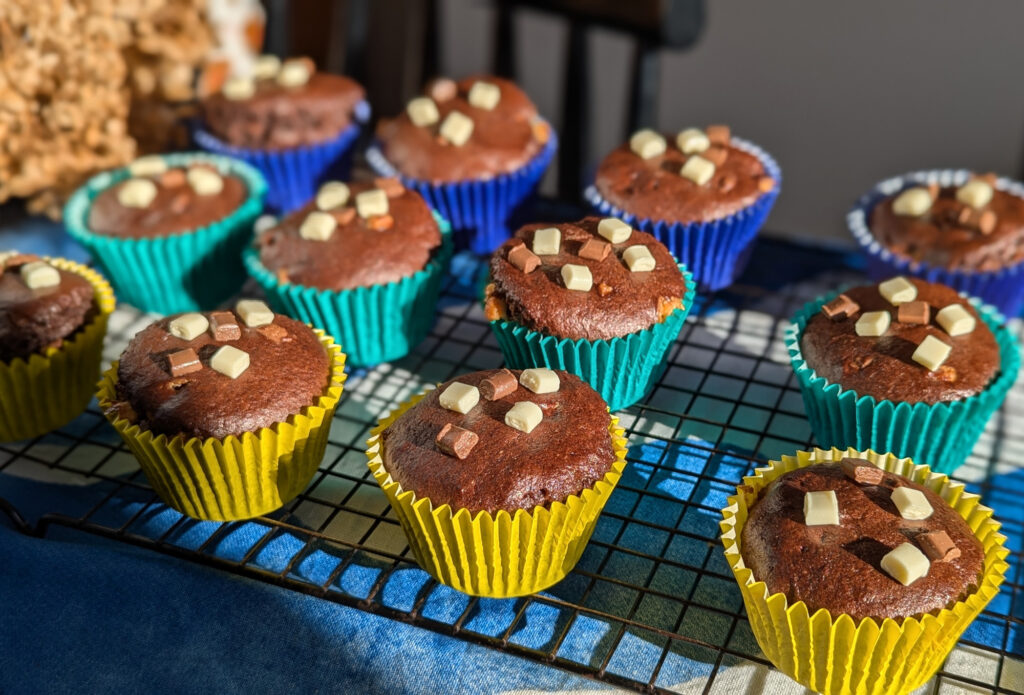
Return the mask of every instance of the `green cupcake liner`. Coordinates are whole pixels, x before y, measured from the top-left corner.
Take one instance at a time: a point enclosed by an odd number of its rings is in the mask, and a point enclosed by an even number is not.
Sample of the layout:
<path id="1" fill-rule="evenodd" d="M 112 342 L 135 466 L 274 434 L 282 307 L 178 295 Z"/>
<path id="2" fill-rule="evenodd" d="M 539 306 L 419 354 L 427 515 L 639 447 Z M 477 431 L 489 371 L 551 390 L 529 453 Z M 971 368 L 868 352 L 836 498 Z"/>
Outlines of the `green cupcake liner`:
<path id="1" fill-rule="evenodd" d="M 345 352 L 349 364 L 358 367 L 371 366 L 403 357 L 428 335 L 434 321 L 442 280 L 452 255 L 451 225 L 435 212 L 434 216 L 442 232 L 442 244 L 436 255 L 423 270 L 395 282 L 337 291 L 281 282 L 260 262 L 258 251 L 250 245 L 243 251 L 243 261 L 248 272 L 264 290 L 271 306 L 278 312 L 320 328 L 335 338 Z"/>
<path id="2" fill-rule="evenodd" d="M 127 167 L 102 173 L 92 178 L 72 195 L 64 210 L 64 221 L 68 233 L 86 248 L 114 287 L 119 299 L 140 309 L 167 314 L 188 311 L 213 309 L 239 291 L 245 279 L 245 271 L 241 261 L 242 250 L 251 237 L 253 223 L 262 210 L 267 188 L 265 180 L 256 169 L 238 160 L 204 153 L 183 153 L 162 156 L 170 166 L 184 166 L 196 162 L 212 164 L 222 173 L 234 175 L 242 179 L 249 191 L 249 197 L 228 216 L 209 225 L 187 232 L 155 238 L 119 238 L 93 233 L 88 226 L 88 217 L 93 201 L 102 191 L 130 176 Z"/>
<path id="3" fill-rule="evenodd" d="M 806 412 L 818 445 L 822 447 L 871 449 L 913 459 L 939 473 L 951 474 L 966 460 L 991 416 L 1001 405 L 1016 378 L 1020 365 L 1020 356 L 1016 339 L 1005 326 L 1004 319 L 996 309 L 973 298 L 966 297 L 995 336 L 1000 350 L 1000 372 L 983 392 L 962 400 L 929 404 L 881 400 L 846 389 L 819 376 L 804 360 L 800 347 L 800 340 L 807 323 L 823 305 L 838 295 L 838 290 L 809 302 L 798 312 L 786 333 L 785 342 L 802 394 Z"/>
<path id="4" fill-rule="evenodd" d="M 513 321 L 502 319 L 492 321 L 491 326 L 508 367 L 514 369 L 542 367 L 567 371 L 578 376 L 592 386 L 608 404 L 611 411 L 617 411 L 643 399 L 662 375 L 667 365 L 664 359 L 668 349 L 676 339 L 691 308 L 695 297 L 695 283 L 684 265 L 678 264 L 686 284 L 682 307 L 648 329 L 608 340 L 593 340 L 560 338 L 535 331 Z"/>

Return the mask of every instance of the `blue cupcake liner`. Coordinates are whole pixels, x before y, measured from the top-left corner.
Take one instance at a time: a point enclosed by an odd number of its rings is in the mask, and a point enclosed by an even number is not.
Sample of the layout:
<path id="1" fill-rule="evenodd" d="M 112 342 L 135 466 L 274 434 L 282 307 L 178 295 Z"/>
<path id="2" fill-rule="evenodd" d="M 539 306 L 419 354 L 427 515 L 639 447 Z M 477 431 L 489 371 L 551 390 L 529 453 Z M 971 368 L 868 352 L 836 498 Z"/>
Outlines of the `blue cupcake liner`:
<path id="1" fill-rule="evenodd" d="M 249 273 L 264 290 L 272 307 L 277 311 L 321 329 L 333 337 L 346 353 L 348 364 L 359 367 L 371 366 L 403 357 L 428 335 L 434 322 L 442 280 L 452 255 L 451 225 L 435 212 L 434 216 L 442 233 L 442 246 L 423 270 L 394 282 L 344 290 L 326 290 L 304 285 L 279 282 L 276 276 L 260 262 L 258 252 L 251 244 L 243 253 L 243 261 Z"/>
<path id="2" fill-rule="evenodd" d="M 686 291 L 682 299 L 683 306 L 650 328 L 608 340 L 593 340 L 560 338 L 532 330 L 511 320 L 503 319 L 492 321 L 491 326 L 508 367 L 514 369 L 542 367 L 567 371 L 578 376 L 592 386 L 608 404 L 611 411 L 617 411 L 642 400 L 662 376 L 666 368 L 665 355 L 677 337 L 693 304 L 696 292 L 693 277 L 681 263 L 679 268 L 685 279 Z"/>
<path id="3" fill-rule="evenodd" d="M 767 174 L 777 182 L 774 189 L 759 196 L 754 203 L 726 217 L 705 222 L 683 223 L 639 217 L 612 204 L 603 197 L 593 183 L 584 190 L 584 197 L 599 215 L 620 218 L 633 227 L 650 233 L 667 246 L 677 259 L 689 269 L 701 291 L 715 291 L 726 287 L 733 283 L 746 266 L 754 239 L 768 216 L 780 192 L 782 179 L 781 169 L 772 156 L 758 146 L 748 141 L 733 137 L 731 141 L 732 145 L 751 154 L 760 160 Z"/>
<path id="4" fill-rule="evenodd" d="M 959 186 L 969 180 L 972 173 L 964 169 L 950 170 L 917 171 L 884 180 L 859 199 L 847 216 L 848 227 L 867 258 L 867 272 L 872 279 L 881 280 L 897 275 L 909 275 L 933 282 L 942 283 L 994 306 L 1006 316 L 1019 316 L 1024 305 L 1024 262 L 994 271 L 984 271 L 938 267 L 899 256 L 886 249 L 871 233 L 868 223 L 871 211 L 884 198 L 897 193 L 908 187 L 937 183 L 941 186 Z M 1024 184 L 1004 178 L 998 178 L 995 188 L 1024 199 Z"/>
<path id="5" fill-rule="evenodd" d="M 350 171 L 352 154 L 363 125 L 370 119 L 370 106 L 363 100 L 353 110 L 354 122 L 333 139 L 321 143 L 293 148 L 273 150 L 248 149 L 234 146 L 218 138 L 204 128 L 201 122 L 195 122 L 192 129 L 195 142 L 201 149 L 245 161 L 262 172 L 269 184 L 266 206 L 273 212 L 286 213 L 302 206 L 314 197 L 321 184 L 329 180 L 348 180 Z"/>
<path id="6" fill-rule="evenodd" d="M 366 151 L 367 162 L 379 176 L 399 178 L 406 187 L 417 191 L 426 199 L 429 205 L 449 221 L 458 239 L 457 248 L 468 248 L 477 254 L 489 254 L 509 238 L 513 230 L 509 226 L 509 219 L 515 210 L 533 194 L 556 151 L 558 141 L 554 129 L 548 126 L 550 137 L 538 154 L 516 171 L 487 179 L 437 183 L 404 176 L 386 159 L 379 144 L 375 142 Z"/>
<path id="7" fill-rule="evenodd" d="M 67 232 L 87 249 L 113 287 L 119 300 L 143 310 L 166 314 L 215 308 L 240 290 L 246 276 L 241 261 L 241 251 L 251 237 L 253 222 L 262 210 L 267 184 L 260 172 L 244 162 L 207 153 L 180 153 L 161 156 L 171 166 L 186 166 L 195 162 L 213 164 L 222 174 L 238 176 L 248 188 L 248 198 L 225 218 L 198 229 L 155 238 L 120 238 L 93 233 L 87 224 L 93 200 L 102 192 L 130 175 L 127 167 L 105 172 L 91 178 L 71 196 L 64 209 L 64 221 Z"/>
<path id="8" fill-rule="evenodd" d="M 833 292 L 806 304 L 798 313 L 786 333 L 785 342 L 800 387 L 811 428 L 820 447 L 870 449 L 911 458 L 917 463 L 929 465 L 934 472 L 951 474 L 966 460 L 992 414 L 1000 407 L 1016 378 L 1020 365 L 1020 356 L 1017 341 L 1005 325 L 1004 319 L 995 308 L 965 296 L 995 336 L 1000 350 L 1000 371 L 984 391 L 965 399 L 929 404 L 881 400 L 846 389 L 819 376 L 804 360 L 800 346 L 801 335 L 809 320 L 820 311 L 821 306 L 840 294 Z"/>

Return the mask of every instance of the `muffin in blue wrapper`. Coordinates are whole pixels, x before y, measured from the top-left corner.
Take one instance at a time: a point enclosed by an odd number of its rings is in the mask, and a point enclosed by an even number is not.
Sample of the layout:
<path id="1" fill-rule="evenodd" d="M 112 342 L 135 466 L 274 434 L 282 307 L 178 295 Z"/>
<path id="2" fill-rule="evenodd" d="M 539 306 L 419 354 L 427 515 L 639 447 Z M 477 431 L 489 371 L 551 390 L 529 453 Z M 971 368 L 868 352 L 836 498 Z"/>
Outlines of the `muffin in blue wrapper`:
<path id="1" fill-rule="evenodd" d="M 683 222 L 675 220 L 644 217 L 611 202 L 600 192 L 596 181 L 586 188 L 584 196 L 593 209 L 600 215 L 618 217 L 636 228 L 650 233 L 667 246 L 680 262 L 688 268 L 701 291 L 714 291 L 729 286 L 745 268 L 756 236 L 771 210 L 780 192 L 782 177 L 778 164 L 769 154 L 755 144 L 732 136 L 728 141 L 728 145 L 755 157 L 764 169 L 764 181 L 771 183 L 770 189 L 761 192 L 753 202 L 727 215 L 704 221 Z M 711 179 L 708 185 L 717 185 L 718 177 Z"/>
<path id="2" fill-rule="evenodd" d="M 94 232 L 89 225 L 90 212 L 97 197 L 112 186 L 135 175 L 126 167 L 95 175 L 72 195 L 64 209 L 64 223 L 69 234 L 86 248 L 114 288 L 119 299 L 140 309 L 162 313 L 172 313 L 214 308 L 237 292 L 246 278 L 240 252 L 251 237 L 253 223 L 262 210 L 267 184 L 258 170 L 238 160 L 205 153 L 179 153 L 145 158 L 150 164 L 163 162 L 163 166 L 172 168 L 202 165 L 215 168 L 220 175 L 238 178 L 246 189 L 241 203 L 223 217 L 197 228 L 156 236 L 113 236 Z"/>
<path id="3" fill-rule="evenodd" d="M 868 274 L 875 280 L 899 274 L 911 275 L 928 281 L 942 283 L 994 306 L 1005 316 L 1018 316 L 1024 308 L 1024 261 L 989 270 L 944 267 L 915 260 L 886 248 L 871 231 L 869 224 L 871 212 L 883 199 L 915 186 L 960 186 L 972 178 L 972 172 L 962 170 L 927 170 L 914 172 L 884 180 L 859 199 L 847 216 L 848 227 L 866 257 Z M 1024 184 L 1004 178 L 997 178 L 993 188 L 1024 200 Z"/>
<path id="4" fill-rule="evenodd" d="M 971 298 L 965 297 L 992 333 L 999 350 L 999 366 L 994 377 L 982 391 L 963 399 L 930 403 L 894 401 L 861 394 L 828 381 L 806 363 L 801 347 L 803 333 L 808 323 L 824 305 L 838 296 L 840 292 L 833 292 L 806 304 L 796 315 L 785 336 L 785 343 L 799 384 L 808 418 L 818 445 L 822 447 L 849 447 L 885 451 L 929 465 L 935 471 L 948 474 L 956 470 L 967 458 L 990 417 L 1001 405 L 1019 370 L 1020 358 L 1017 341 L 1006 327 L 1002 316 L 992 307 Z"/>

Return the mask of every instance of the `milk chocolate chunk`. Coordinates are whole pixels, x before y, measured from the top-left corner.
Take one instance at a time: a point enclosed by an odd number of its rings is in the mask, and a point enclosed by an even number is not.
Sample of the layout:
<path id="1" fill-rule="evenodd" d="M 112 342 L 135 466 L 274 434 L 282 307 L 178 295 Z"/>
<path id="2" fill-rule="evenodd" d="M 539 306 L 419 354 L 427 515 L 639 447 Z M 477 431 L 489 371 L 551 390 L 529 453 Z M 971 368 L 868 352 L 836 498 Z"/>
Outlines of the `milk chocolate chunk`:
<path id="1" fill-rule="evenodd" d="M 846 457 L 842 460 L 840 465 L 844 474 L 850 479 L 859 484 L 870 485 L 880 485 L 884 479 L 884 471 L 867 460 Z"/>
<path id="2" fill-rule="evenodd" d="M 946 531 L 938 530 L 918 535 L 915 539 L 923 552 L 932 562 L 950 562 L 960 557 L 961 553 Z"/>
<path id="3" fill-rule="evenodd" d="M 592 260 L 603 261 L 609 254 L 611 250 L 611 244 L 597 239 L 589 239 L 581 245 L 578 255 L 582 258 Z"/>
<path id="4" fill-rule="evenodd" d="M 213 338 L 218 341 L 238 340 L 241 336 L 241 329 L 233 313 L 229 311 L 216 311 L 209 314 L 209 325 Z"/>
<path id="5" fill-rule="evenodd" d="M 176 377 L 202 370 L 202 364 L 195 350 L 190 347 L 169 354 L 167 358 L 169 370 L 172 376 Z"/>
<path id="6" fill-rule="evenodd" d="M 288 332 L 286 328 L 277 324 L 272 323 L 258 327 L 257 331 L 262 335 L 276 344 L 280 343 L 288 338 Z"/>
<path id="7" fill-rule="evenodd" d="M 478 388 L 481 394 L 486 400 L 491 401 L 497 400 L 509 395 L 517 390 L 518 386 L 518 381 L 515 375 L 507 369 L 503 369 L 480 382 Z"/>
<path id="8" fill-rule="evenodd" d="M 508 261 L 517 268 L 525 273 L 529 273 L 536 269 L 540 264 L 540 258 L 534 253 L 523 243 L 510 249 L 508 253 Z"/>
<path id="9" fill-rule="evenodd" d="M 451 423 L 446 423 L 439 432 L 435 440 L 438 448 L 445 453 L 461 460 L 466 459 L 479 440 L 478 434 Z"/>
<path id="10" fill-rule="evenodd" d="M 405 191 L 405 187 L 399 179 L 394 177 L 378 177 L 374 179 L 374 184 L 378 189 L 383 190 L 388 198 L 395 198 L 402 195 Z"/>
<path id="11" fill-rule="evenodd" d="M 860 310 L 860 306 L 845 294 L 841 294 L 823 305 L 821 310 L 823 314 L 833 321 L 844 320 L 850 318 Z"/>
<path id="12" fill-rule="evenodd" d="M 930 306 L 927 302 L 919 300 L 901 303 L 898 308 L 897 319 L 900 323 L 919 325 L 927 325 L 930 321 Z"/>
<path id="13" fill-rule="evenodd" d="M 716 124 L 707 126 L 704 132 L 712 143 L 718 145 L 729 145 L 731 138 L 731 128 L 727 125 Z"/>

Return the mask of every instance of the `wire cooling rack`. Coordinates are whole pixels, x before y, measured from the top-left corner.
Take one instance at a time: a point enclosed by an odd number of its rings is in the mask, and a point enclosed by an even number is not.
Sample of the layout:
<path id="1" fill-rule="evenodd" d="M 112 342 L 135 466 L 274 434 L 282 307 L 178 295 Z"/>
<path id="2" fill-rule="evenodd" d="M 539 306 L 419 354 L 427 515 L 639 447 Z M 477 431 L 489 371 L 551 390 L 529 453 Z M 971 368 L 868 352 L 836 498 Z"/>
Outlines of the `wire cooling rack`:
<path id="1" fill-rule="evenodd" d="M 89 491 L 88 502 L 55 509 L 29 524 L 11 501 L 0 500 L 0 508 L 26 533 L 44 536 L 55 526 L 70 527 L 224 570 L 505 651 L 623 687 L 648 692 L 802 691 L 796 684 L 773 671 L 756 644 L 717 539 L 719 512 L 736 483 L 760 461 L 813 445 L 781 338 L 789 317 L 803 303 L 838 283 L 860 279 L 843 255 L 763 240 L 742 283 L 725 292 L 700 298 L 670 354 L 668 371 L 645 403 L 619 413 L 630 440 L 629 466 L 600 520 L 581 561 L 567 579 L 539 595 L 509 600 L 473 599 L 438 584 L 415 565 L 396 519 L 366 467 L 364 443 L 377 417 L 426 386 L 468 371 L 499 366 L 502 358 L 476 300 L 475 261 L 457 256 L 431 335 L 408 358 L 350 375 L 333 424 L 327 454 L 309 489 L 277 513 L 246 523 L 194 522 L 167 508 L 155 497 L 133 459 L 94 405 L 72 424 L 37 440 L 0 446 L 0 471 L 16 475 L 57 475 L 76 482 Z M 1024 487 L 1024 472 L 1012 465 L 1024 452 L 1024 389 L 1016 387 L 958 476 L 995 508 L 1014 554 L 1002 592 L 968 631 L 938 676 L 921 692 L 1024 693 L 1024 576 L 1021 569 L 1024 513 L 1016 492 Z M 106 360 L 116 357 L 129 337 L 152 319 L 121 307 L 112 318 Z M 768 283 L 781 274 L 790 281 Z"/>

